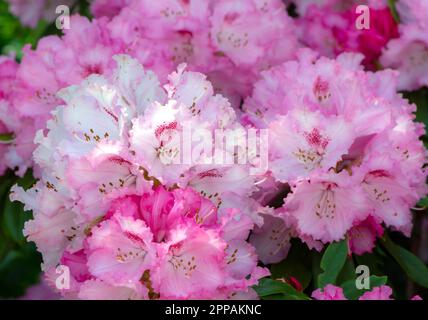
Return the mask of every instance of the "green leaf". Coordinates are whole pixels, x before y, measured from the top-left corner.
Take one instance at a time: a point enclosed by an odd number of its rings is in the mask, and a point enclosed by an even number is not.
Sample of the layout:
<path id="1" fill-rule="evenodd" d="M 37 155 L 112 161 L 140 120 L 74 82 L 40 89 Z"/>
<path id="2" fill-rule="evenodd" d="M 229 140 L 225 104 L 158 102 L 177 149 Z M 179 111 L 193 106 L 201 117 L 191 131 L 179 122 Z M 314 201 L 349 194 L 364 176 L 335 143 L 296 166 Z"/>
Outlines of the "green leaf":
<path id="1" fill-rule="evenodd" d="M 17 243 L 22 243 L 26 240 L 23 234 L 24 222 L 30 218 L 29 214 L 24 212 L 22 203 L 16 202 L 12 202 L 7 198 L 4 206 L 3 219 L 4 231 L 8 237 Z"/>
<path id="2" fill-rule="evenodd" d="M 321 267 L 320 267 L 322 256 L 320 252 L 314 251 L 311 255 L 311 266 L 312 278 L 314 286 L 314 287 L 318 288 L 319 287 L 318 282 L 318 278 L 322 271 Z"/>
<path id="3" fill-rule="evenodd" d="M 407 99 L 412 103 L 416 104 L 417 108 L 416 113 L 416 121 L 423 122 L 428 127 L 428 88 L 423 88 L 416 91 L 408 92 L 403 92 L 403 96 Z M 426 133 L 422 138 L 426 147 L 428 148 L 428 138 Z"/>
<path id="4" fill-rule="evenodd" d="M 5 175 L 1 177 L 0 188 L 0 199 L 4 199 L 3 198 L 7 192 L 8 193 L 15 180 L 14 178 L 7 176 L 5 176 Z M 0 204 L 1 206 L 2 204 L 2 203 Z"/>
<path id="5" fill-rule="evenodd" d="M 272 277 L 276 279 L 281 278 L 286 278 L 293 277 L 301 284 L 303 288 L 306 288 L 309 284 L 311 280 L 312 275 L 310 271 L 301 261 L 294 259 L 289 259 L 288 256 L 285 260 L 280 263 L 271 266 Z"/>
<path id="6" fill-rule="evenodd" d="M 260 280 L 258 285 L 253 288 L 262 299 L 272 299 L 272 296 L 280 295 L 276 298 L 281 297 L 285 300 L 311 300 L 308 296 L 303 293 L 298 291 L 290 285 L 286 283 L 278 281 L 268 278 L 264 278 Z"/>
<path id="7" fill-rule="evenodd" d="M 36 183 L 36 179 L 33 177 L 32 170 L 28 170 L 23 177 L 17 180 L 17 184 L 23 188 L 25 190 L 26 190 L 31 187 Z"/>
<path id="8" fill-rule="evenodd" d="M 336 280 L 337 285 L 338 284 L 341 284 L 351 279 L 355 279 L 356 276 L 355 269 L 356 271 L 355 266 L 352 257 L 347 257 L 347 258 L 343 267 Z"/>
<path id="9" fill-rule="evenodd" d="M 349 280 L 343 283 L 341 286 L 343 289 L 345 295 L 348 299 L 353 300 L 357 300 L 360 296 L 366 292 L 371 290 L 372 288 L 387 284 L 387 277 L 385 276 L 379 277 L 373 275 L 369 277 L 370 288 L 368 289 L 359 289 L 357 288 L 355 283 L 355 279 Z"/>
<path id="10" fill-rule="evenodd" d="M 411 279 L 418 284 L 428 289 L 428 269 L 426 265 L 416 256 L 412 253 L 404 248 L 393 243 L 391 239 L 386 234 L 383 239 L 383 243 L 386 249 Z"/>
<path id="11" fill-rule="evenodd" d="M 35 249 L 34 244 L 26 243 L 24 247 L 17 250 L 13 250 L 9 251 L 5 258 L 0 263 L 0 297 L 17 297 L 23 295 L 27 287 L 36 284 L 39 280 L 41 257 L 39 253 Z"/>
<path id="12" fill-rule="evenodd" d="M 309 284 L 312 278 L 311 267 L 311 252 L 308 248 L 306 244 L 303 244 L 300 240 L 294 239 L 291 242 L 291 247 L 286 259 L 276 264 L 272 264 L 270 268 L 271 274 L 273 279 L 285 278 L 287 279 L 291 277 L 295 278 L 302 286 L 304 290 Z"/>
<path id="13" fill-rule="evenodd" d="M 342 269 L 346 261 L 348 250 L 347 244 L 346 240 L 341 240 L 343 241 L 331 243 L 327 248 L 321 260 L 321 268 L 324 272 L 318 276 L 318 286 L 321 288 L 328 284 L 335 284 L 336 280 Z"/>
<path id="14" fill-rule="evenodd" d="M 17 202 L 11 202 L 9 196 L 10 187 L 16 183 L 25 189 L 34 184 L 35 180 L 30 169 L 22 178 L 18 178 L 12 175 L 8 174 L 1 179 L 4 181 L 0 183 L 0 229 L 8 241 L 10 241 L 16 244 L 21 245 L 26 241 L 22 233 L 25 221 L 26 221 L 32 217 L 31 212 L 25 212 L 21 203 Z"/>

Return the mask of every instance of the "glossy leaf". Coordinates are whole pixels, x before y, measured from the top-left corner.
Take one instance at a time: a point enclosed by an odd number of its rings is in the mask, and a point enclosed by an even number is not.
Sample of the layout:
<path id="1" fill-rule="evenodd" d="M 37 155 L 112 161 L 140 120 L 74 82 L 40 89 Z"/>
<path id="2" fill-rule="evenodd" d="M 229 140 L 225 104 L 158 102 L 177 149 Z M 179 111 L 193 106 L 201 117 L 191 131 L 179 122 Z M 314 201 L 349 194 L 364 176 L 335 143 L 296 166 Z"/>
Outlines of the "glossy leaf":
<path id="1" fill-rule="evenodd" d="M 386 234 L 383 239 L 383 243 L 386 249 L 411 279 L 418 284 L 428 289 L 428 269 L 426 265 L 416 256 L 412 253 L 406 249 L 400 246 L 395 244 Z"/>
<path id="2" fill-rule="evenodd" d="M 345 264 L 348 251 L 347 243 L 344 239 L 343 241 L 331 243 L 327 248 L 321 260 L 320 266 L 323 271 L 318 277 L 318 286 L 321 288 L 328 284 L 335 284 L 336 280 Z"/>
<path id="3" fill-rule="evenodd" d="M 265 278 L 260 280 L 258 285 L 253 288 L 262 299 L 269 299 L 269 296 L 276 295 L 281 295 L 286 300 L 309 300 L 309 297 L 303 293 L 298 291 L 290 285 L 286 283 L 267 278 Z"/>

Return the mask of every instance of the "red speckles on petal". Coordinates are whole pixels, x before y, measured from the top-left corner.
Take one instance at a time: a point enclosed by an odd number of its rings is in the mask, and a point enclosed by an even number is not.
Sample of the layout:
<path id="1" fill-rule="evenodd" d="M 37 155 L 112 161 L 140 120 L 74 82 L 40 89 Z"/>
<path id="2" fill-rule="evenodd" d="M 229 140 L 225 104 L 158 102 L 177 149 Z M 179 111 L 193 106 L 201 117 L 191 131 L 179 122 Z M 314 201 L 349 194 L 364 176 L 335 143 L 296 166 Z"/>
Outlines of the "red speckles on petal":
<path id="1" fill-rule="evenodd" d="M 155 135 L 157 139 L 161 139 L 163 135 L 164 135 L 167 130 L 176 130 L 177 128 L 177 122 L 173 122 L 169 123 L 163 124 L 157 127 L 155 131 Z"/>
<path id="2" fill-rule="evenodd" d="M 138 243 L 145 246 L 145 241 L 139 236 L 133 233 L 126 231 L 124 231 L 124 234 L 127 238 L 136 243 Z"/>
<path id="3" fill-rule="evenodd" d="M 176 32 L 181 36 L 190 38 L 194 35 L 193 34 L 190 30 L 180 30 Z"/>
<path id="4" fill-rule="evenodd" d="M 314 95 L 317 97 L 318 101 L 322 102 L 323 101 L 329 98 L 331 95 L 329 91 L 329 85 L 328 81 L 322 80 L 321 77 L 318 76 L 314 84 L 313 91 Z"/>
<path id="5" fill-rule="evenodd" d="M 368 174 L 374 177 L 391 177 L 391 176 L 387 171 L 383 170 L 376 170 L 372 171 Z"/>
<path id="6" fill-rule="evenodd" d="M 212 170 L 205 171 L 198 174 L 198 177 L 201 179 L 208 177 L 211 178 L 221 178 L 222 176 L 222 174 L 216 169 L 210 169 Z"/>
<path id="7" fill-rule="evenodd" d="M 311 132 L 305 132 L 304 134 L 304 138 L 305 136 L 307 142 L 311 147 L 324 150 L 327 146 L 330 140 L 329 138 L 325 137 L 322 136 L 320 132 L 317 128 L 313 128 Z"/>
<path id="8" fill-rule="evenodd" d="M 85 78 L 92 74 L 101 74 L 103 73 L 103 69 L 101 65 L 99 64 L 95 64 L 93 65 L 87 65 L 83 67 L 83 77 Z"/>
<path id="9" fill-rule="evenodd" d="M 234 22 L 239 16 L 239 14 L 235 12 L 231 12 L 233 13 L 229 13 L 225 15 L 224 20 L 225 23 L 230 23 L 230 24 Z"/>

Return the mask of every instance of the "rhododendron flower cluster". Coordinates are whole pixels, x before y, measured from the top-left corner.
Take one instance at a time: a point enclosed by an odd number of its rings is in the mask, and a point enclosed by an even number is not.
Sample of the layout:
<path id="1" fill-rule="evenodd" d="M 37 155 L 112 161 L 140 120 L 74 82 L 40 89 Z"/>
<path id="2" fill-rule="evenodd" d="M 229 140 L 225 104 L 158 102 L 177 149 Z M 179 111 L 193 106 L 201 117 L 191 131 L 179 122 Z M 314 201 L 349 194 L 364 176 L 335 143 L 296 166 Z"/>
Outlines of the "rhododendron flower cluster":
<path id="1" fill-rule="evenodd" d="M 229 204 L 231 199 L 242 197 L 250 192 L 252 184 L 245 169 L 238 166 L 207 167 L 203 165 L 176 165 L 161 158 L 165 154 L 180 157 L 179 153 L 169 151 L 178 145 L 168 143 L 186 121 L 205 128 L 240 126 L 235 120 L 234 111 L 223 97 L 214 94 L 211 85 L 202 74 L 187 72 L 180 66 L 179 71 L 170 75 L 168 85 L 163 89 L 153 72 L 145 72 L 139 63 L 128 56 L 115 56 L 118 66 L 110 77 L 91 75 L 79 85 L 62 89 L 60 96 L 67 104 L 55 109 L 53 119 L 49 121 L 47 135 L 40 131 L 36 139 L 39 145 L 34 153 L 34 158 L 41 170 L 41 180 L 31 189 L 14 188 L 13 198 L 22 200 L 34 213 L 34 219 L 26 224 L 24 232 L 43 254 L 44 268 L 48 273 L 60 262 L 71 269 L 74 278 L 72 291 L 64 292 L 68 296 L 73 294 L 81 298 L 101 298 L 107 288 L 112 297 L 147 298 L 219 298 L 244 293 L 251 294 L 248 288 L 269 273 L 258 266 L 255 250 L 246 240 L 254 224 L 251 214 Z M 212 121 L 206 121 L 209 114 Z"/>
<path id="2" fill-rule="evenodd" d="M 395 259 L 410 279 L 427 288 L 428 271 L 416 257 L 395 243 L 395 237 L 412 237 L 416 214 L 426 202 L 427 190 L 426 156 L 424 114 L 400 92 L 428 86 L 426 71 L 428 64 L 428 8 L 425 1 L 398 0 L 395 13 L 389 0 L 370 0 L 362 4 L 369 8 L 369 28 L 358 27 L 362 12 L 361 1 L 315 0 L 96 0 L 86 3 L 90 12 L 83 16 L 82 1 L 8 1 L 10 10 L 25 26 L 36 27 L 41 19 L 55 24 L 57 5 L 71 5 L 69 27 L 56 36 L 48 27 L 35 45 L 25 44 L 17 55 L 0 56 L 0 174 L 7 178 L 0 191 L 8 190 L 8 200 L 0 209 L 10 215 L 13 200 L 21 203 L 33 215 L 19 228 L 42 256 L 43 282 L 64 299 L 236 299 L 281 298 L 328 300 L 389 300 L 401 296 L 395 290 L 395 282 L 375 271 L 375 286 L 356 292 L 351 286 L 356 280 L 353 268 L 362 261 L 372 268 Z M 59 283 L 59 273 L 70 277 Z M 0 217 L 9 226 L 13 219 Z"/>
<path id="3" fill-rule="evenodd" d="M 412 216 L 410 209 L 426 192 L 425 180 L 426 174 L 422 168 L 425 161 L 425 149 L 418 137 L 424 133 L 423 126 L 413 123 L 415 107 L 396 94 L 397 74 L 388 70 L 375 73 L 363 71 L 360 63 L 363 58 L 360 54 L 342 54 L 335 60 L 317 57 L 316 53 L 306 50 L 299 52 L 298 60 L 289 62 L 262 73 L 262 80 L 255 84 L 254 94 L 243 104 L 247 113 L 244 120 L 255 126 L 270 128 L 270 169 L 273 177 L 280 182 L 290 184 L 291 191 L 286 198 L 282 214 L 285 220 L 296 219 L 298 233 L 326 243 L 342 239 L 349 233 L 350 249 L 358 254 L 372 250 L 374 238 L 382 234 L 381 223 L 410 235 Z"/>
<path id="4" fill-rule="evenodd" d="M 180 298 L 231 298 L 238 293 L 242 296 L 252 297 L 253 292 L 248 287 L 255 284 L 260 277 L 268 273 L 264 270 L 256 266 L 257 261 L 254 249 L 245 241 L 252 226 L 252 221 L 246 216 L 239 217 L 233 210 L 220 217 L 214 204 L 191 189 L 177 189 L 170 192 L 160 187 L 139 195 L 128 195 L 114 200 L 102 222 L 92 228 L 81 250 L 74 252 L 65 251 L 60 260 L 63 266 L 70 267 L 72 278 L 71 290 L 64 291 L 67 296 L 76 295 L 80 298 L 115 298 L 124 297 L 132 299 L 151 298 L 175 299 Z"/>

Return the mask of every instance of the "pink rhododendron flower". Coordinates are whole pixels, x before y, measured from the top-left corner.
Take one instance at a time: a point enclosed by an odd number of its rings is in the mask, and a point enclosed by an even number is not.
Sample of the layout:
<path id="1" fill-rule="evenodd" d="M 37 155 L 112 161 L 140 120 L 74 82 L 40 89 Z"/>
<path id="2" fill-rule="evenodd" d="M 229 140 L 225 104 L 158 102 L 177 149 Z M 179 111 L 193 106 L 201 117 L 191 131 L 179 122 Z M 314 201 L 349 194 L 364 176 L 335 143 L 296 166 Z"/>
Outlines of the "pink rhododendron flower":
<path id="1" fill-rule="evenodd" d="M 34 139 L 34 133 L 29 126 L 32 123 L 30 119 L 19 114 L 16 109 L 13 103 L 15 90 L 17 85 L 16 78 L 19 66 L 12 58 L 0 56 L 0 133 L 2 137 L 0 145 L 0 155 L 1 159 L 0 170 L 1 175 L 8 168 L 13 170 L 17 169 L 16 174 L 23 175 L 26 169 L 32 164 L 31 157 L 31 153 L 33 149 L 31 139 Z"/>
<path id="2" fill-rule="evenodd" d="M 18 17 L 23 25 L 28 26 L 34 28 L 41 19 L 45 20 L 49 22 L 53 21 L 59 16 L 56 12 L 57 6 L 61 5 L 65 5 L 71 7 L 75 0 L 33 0 L 7 0 L 11 12 Z"/>
<path id="3" fill-rule="evenodd" d="M 312 297 L 317 300 L 347 300 L 343 293 L 343 289 L 330 284 L 327 284 L 323 289 L 319 289 L 315 290 L 312 294 Z"/>
<path id="4" fill-rule="evenodd" d="M 281 261 L 286 257 L 291 246 L 290 241 L 292 237 L 296 236 L 296 232 L 293 224 L 277 216 L 269 214 L 263 214 L 263 225 L 260 227 L 255 227 L 249 239 L 250 243 L 254 245 L 258 254 L 259 259 L 265 264 L 277 263 Z"/>
<path id="5" fill-rule="evenodd" d="M 312 297 L 317 300 L 347 300 L 343 293 L 343 289 L 334 285 L 328 284 L 322 289 L 317 289 L 312 293 Z M 392 290 L 388 285 L 383 285 L 378 287 L 373 288 L 371 291 L 367 291 L 360 296 L 358 300 L 395 300 L 391 297 L 392 295 Z M 415 296 L 410 300 L 421 300 L 420 296 Z"/>
<path id="6" fill-rule="evenodd" d="M 215 6 L 211 20 L 212 24 L 211 35 L 214 46 L 221 52 L 231 59 L 234 64 L 238 66 L 243 65 L 265 64 L 265 68 L 288 59 L 294 54 L 295 46 L 292 31 L 292 25 L 291 20 L 285 12 L 284 7 L 280 1 L 220 1 Z M 286 38 L 286 41 L 280 38 Z"/>
<path id="7" fill-rule="evenodd" d="M 362 190 L 356 186 L 352 187 L 346 182 L 347 174 L 343 173 L 337 177 L 313 178 L 309 181 L 305 180 L 299 183 L 292 189 L 292 193 L 286 198 L 286 205 L 289 209 L 291 214 L 297 219 L 297 227 L 300 234 L 310 236 L 325 243 L 342 239 L 347 230 L 349 230 L 354 220 L 364 219 L 368 211 L 368 207 Z"/>
<path id="8" fill-rule="evenodd" d="M 0 67 L 1 65 L 0 74 L 1 78 L 0 87 L 0 100 L 7 100 L 11 98 L 11 94 L 12 92 L 18 66 L 18 64 L 10 57 L 0 56 Z"/>
<path id="9" fill-rule="evenodd" d="M 299 235 L 303 237 L 308 236 L 325 243 L 342 239 L 354 225 L 370 217 L 408 235 L 412 221 L 410 209 L 426 193 L 424 164 L 426 154 L 419 138 L 424 132 L 422 125 L 414 123 L 414 107 L 395 93 L 397 82 L 397 73 L 386 71 L 374 73 L 363 71 L 360 63 L 363 56 L 355 54 L 341 54 L 337 59 L 317 58 L 316 52 L 302 50 L 297 61 L 291 61 L 262 73 L 262 79 L 256 85 L 252 96 L 244 103 L 244 122 L 259 127 L 268 127 L 270 131 L 269 153 L 271 174 L 276 180 L 291 185 L 291 191 L 285 200 L 286 213 L 296 218 Z"/>
<path id="10" fill-rule="evenodd" d="M 421 0 L 416 0 L 412 1 L 404 0 L 400 0 L 397 4 L 397 8 L 402 23 L 399 27 L 400 37 L 389 42 L 382 55 L 380 62 L 385 67 L 396 69 L 400 72 L 399 84 L 398 89 L 403 90 L 415 90 L 421 87 L 428 85 L 427 69 L 428 65 L 427 59 L 428 55 L 428 39 L 427 35 L 428 25 L 428 2 Z"/>
<path id="11" fill-rule="evenodd" d="M 375 246 L 375 242 L 377 238 L 383 236 L 383 229 L 381 225 L 377 222 L 373 216 L 369 216 L 368 218 L 361 222 L 355 223 L 353 227 L 348 231 L 348 241 L 349 251 L 358 255 L 361 255 L 367 252 L 371 252 Z"/>
<path id="12" fill-rule="evenodd" d="M 331 58 L 345 51 L 359 52 L 365 55 L 364 64 L 370 68 L 374 69 L 382 50 L 390 39 L 398 37 L 397 24 L 394 20 L 386 1 L 367 1 L 366 5 L 370 8 L 370 28 L 359 30 L 356 25 L 357 20 L 361 14 L 356 11 L 357 5 L 366 4 L 359 1 L 348 1 L 345 3 L 335 0 L 318 2 L 320 1 L 297 1 L 298 12 L 302 15 L 298 18 L 298 24 L 301 41 L 308 46 Z"/>
<path id="13" fill-rule="evenodd" d="M 399 90 L 415 90 L 428 84 L 428 80 L 426 74 L 427 67 L 428 65 L 426 61 L 428 56 L 428 40 L 425 32 L 413 25 L 405 26 L 400 29 L 400 38 L 391 40 L 388 44 L 380 60 L 381 64 L 385 67 L 396 69 L 400 72 Z"/>
<path id="14" fill-rule="evenodd" d="M 382 286 L 373 288 L 372 290 L 364 293 L 359 299 L 360 300 L 392 300 L 391 296 L 392 294 L 392 289 L 388 286 L 384 285 Z"/>
<path id="15" fill-rule="evenodd" d="M 218 181 L 227 181 L 229 186 L 222 186 L 236 192 L 243 188 L 248 189 L 250 178 L 241 170 L 233 168 L 229 170 L 223 166 L 216 168 L 207 157 L 206 153 L 195 150 L 197 145 L 192 144 L 192 159 L 185 159 L 184 150 L 180 137 L 188 130 L 190 134 L 200 132 L 214 137 L 216 129 L 225 130 L 236 130 L 237 134 L 244 133 L 243 129 L 235 119 L 235 113 L 226 99 L 218 95 L 214 95 L 212 86 L 202 74 L 185 72 L 181 66 L 177 73 L 170 74 L 170 83 L 167 87 L 169 101 L 165 105 L 159 104 L 151 104 L 143 115 L 134 121 L 130 136 L 131 149 L 135 151 L 135 160 L 163 183 L 170 184 L 179 183 L 177 184 L 189 183 L 198 189 L 203 188 L 205 192 L 211 191 L 206 189 L 218 187 Z M 236 180 L 233 186 L 229 178 Z"/>
<path id="16" fill-rule="evenodd" d="M 299 234 L 296 217 L 283 208 L 274 209 L 267 207 L 262 207 L 257 210 L 263 220 L 263 224 L 255 226 L 250 236 L 249 241 L 256 249 L 259 259 L 265 264 L 278 263 L 286 258 L 291 246 L 290 240 L 299 236 L 301 240 L 306 243 L 309 249 L 314 249 L 318 251 L 322 250 L 323 244 L 319 241 L 315 240 L 311 236 Z"/>
<path id="17" fill-rule="evenodd" d="M 421 0 L 401 0 L 396 3 L 396 7 L 399 14 L 401 23 L 405 25 L 416 24 L 423 28 L 428 28 L 428 22 L 427 18 L 428 12 L 428 2 Z"/>
<path id="18" fill-rule="evenodd" d="M 11 94 L 15 79 L 17 67 L 18 67 L 17 63 L 11 58 L 0 56 L 0 134 L 5 137 L 1 140 L 0 149 L 0 155 L 1 159 L 0 170 L 0 174 L 3 174 L 7 168 L 7 160 L 5 159 L 10 148 L 9 146 L 13 138 L 13 133 L 18 129 L 19 123 L 17 123 L 17 118 L 13 116 L 13 111 L 10 100 L 11 100 Z"/>

